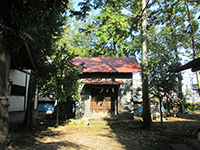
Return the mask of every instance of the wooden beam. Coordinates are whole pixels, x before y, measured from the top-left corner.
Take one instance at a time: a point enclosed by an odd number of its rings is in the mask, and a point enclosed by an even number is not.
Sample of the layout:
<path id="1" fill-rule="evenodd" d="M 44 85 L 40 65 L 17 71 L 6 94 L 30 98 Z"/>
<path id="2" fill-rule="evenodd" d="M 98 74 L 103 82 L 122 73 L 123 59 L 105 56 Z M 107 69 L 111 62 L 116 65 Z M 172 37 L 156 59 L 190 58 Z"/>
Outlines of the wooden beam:
<path id="1" fill-rule="evenodd" d="M 33 53 L 31 53 L 32 46 L 31 48 L 27 42 L 25 42 L 25 46 L 30 60 L 32 67 L 33 65 L 33 70 L 37 70 L 35 69 L 37 68 L 35 63 L 33 59 L 34 55 L 33 57 Z"/>

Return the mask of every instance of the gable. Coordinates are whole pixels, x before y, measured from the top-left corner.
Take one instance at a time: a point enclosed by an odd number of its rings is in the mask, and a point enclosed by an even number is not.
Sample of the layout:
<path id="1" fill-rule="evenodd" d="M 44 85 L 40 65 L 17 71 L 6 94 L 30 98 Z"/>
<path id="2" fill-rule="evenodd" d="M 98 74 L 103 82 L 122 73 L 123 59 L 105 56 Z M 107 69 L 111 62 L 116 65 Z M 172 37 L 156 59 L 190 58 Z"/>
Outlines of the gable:
<path id="1" fill-rule="evenodd" d="M 141 67 L 138 63 L 135 57 L 77 57 L 73 59 L 73 63 L 78 66 L 82 63 L 84 63 L 84 65 L 85 69 L 83 69 L 83 73 L 126 73 L 139 72 L 141 71 Z"/>

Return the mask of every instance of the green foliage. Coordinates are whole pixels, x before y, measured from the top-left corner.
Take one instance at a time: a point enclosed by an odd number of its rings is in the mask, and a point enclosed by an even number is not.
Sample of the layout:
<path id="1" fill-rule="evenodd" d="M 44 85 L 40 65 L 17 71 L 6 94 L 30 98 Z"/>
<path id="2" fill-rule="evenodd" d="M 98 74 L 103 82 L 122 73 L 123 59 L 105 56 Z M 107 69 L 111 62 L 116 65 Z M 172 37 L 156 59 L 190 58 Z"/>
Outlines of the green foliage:
<path id="1" fill-rule="evenodd" d="M 93 28 L 93 26 L 90 22 L 90 19 L 89 19 L 85 22 L 73 20 L 74 19 L 69 19 L 67 24 L 66 24 L 64 28 L 64 32 L 62 33 L 62 37 L 56 42 L 56 46 L 57 44 L 59 48 L 60 45 L 65 45 L 69 52 L 72 52 L 81 57 L 84 57 L 91 56 L 94 47 L 95 39 L 92 32 Z"/>
<path id="2" fill-rule="evenodd" d="M 37 73 L 38 87 L 40 91 L 44 95 L 49 97 L 63 99 L 69 96 L 77 96 L 78 86 L 77 82 L 80 71 L 77 67 L 72 64 L 72 60 L 76 54 L 70 53 L 66 50 L 69 46 L 64 42 L 65 46 L 58 45 L 56 41 L 57 41 L 62 37 L 63 27 L 66 23 L 67 19 L 66 15 L 68 4 L 68 0 L 64 0 L 46 1 L 42 0 L 28 1 L 23 0 L 15 1 L 8 1 L 7 3 L 3 3 L 5 8 L 2 7 L 2 14 L 0 17 L 1 21 L 0 25 L 0 29 L 1 37 L 5 38 L 8 36 L 13 36 L 18 39 L 22 42 L 27 39 L 31 40 L 38 59 L 39 67 Z"/>
<path id="3" fill-rule="evenodd" d="M 177 97 L 175 97 L 172 103 L 173 107 L 174 108 L 178 108 L 176 109 L 181 110 L 181 107 L 183 106 L 181 106 L 183 103 L 184 102 L 183 99 L 181 99 Z"/>
<path id="4" fill-rule="evenodd" d="M 81 70 L 76 66 L 72 63 L 72 59 L 76 56 L 72 53 L 69 53 L 66 48 L 67 47 L 61 47 L 59 48 L 58 48 L 54 55 L 51 56 L 47 58 L 47 60 L 41 69 L 41 72 L 39 72 L 38 84 L 38 88 L 42 96 L 45 96 L 54 99 L 59 99 L 63 101 L 65 101 L 67 97 L 72 97 L 77 98 L 78 96 L 78 91 L 79 83 L 78 85 L 79 74 L 81 74 Z"/>
<path id="5" fill-rule="evenodd" d="M 189 111 L 200 111 L 200 102 L 196 103 L 186 103 L 186 110 Z"/>
<path id="6" fill-rule="evenodd" d="M 110 1 L 91 1 L 81 2 L 80 4 L 81 8 L 81 12 L 70 11 L 74 14 L 77 15 L 79 19 L 84 19 L 87 15 L 86 13 L 88 9 L 89 11 L 93 8 L 98 9 L 96 8 L 101 8 L 100 14 L 96 16 L 94 21 L 93 22 L 92 30 L 94 33 L 95 38 L 96 36 L 96 44 L 92 45 L 95 47 L 91 50 L 90 55 L 93 56 L 100 56 L 98 55 L 109 57 L 114 57 L 118 56 L 121 57 L 128 56 L 131 52 L 132 47 L 131 42 L 133 38 L 132 30 L 137 30 L 139 21 L 138 13 L 141 13 L 141 6 L 140 2 L 136 1 L 123 1 L 119 0 L 115 1 L 116 0 L 112 0 Z M 131 12 L 133 11 L 133 10 L 130 9 L 134 9 L 134 11 L 138 14 L 134 15 L 133 14 L 129 15 L 125 12 L 127 10 Z"/>
<path id="7" fill-rule="evenodd" d="M 0 28 L 0 32 L 3 39 L 10 37 L 21 42 L 27 38 L 31 40 L 34 46 L 34 48 L 37 53 L 39 61 L 40 63 L 40 58 L 44 56 L 45 54 L 50 53 L 52 44 L 56 41 L 51 36 L 56 34 L 59 35 L 62 29 L 61 27 L 65 22 L 65 15 L 64 15 L 69 1 L 65 0 L 47 1 L 41 0 L 29 1 L 23 0 L 13 1 L 9 0 L 4 3 L 1 3 L 1 9 L 0 21 L 1 19 Z"/>
<path id="8" fill-rule="evenodd" d="M 101 14 L 96 17 L 96 21 L 98 24 L 97 29 L 95 35 L 98 37 L 96 46 L 95 47 L 97 50 L 99 55 L 110 56 L 116 56 L 116 55 L 120 56 L 124 56 L 124 50 L 126 50 L 127 45 L 126 40 L 129 36 L 128 32 L 127 31 L 129 27 L 128 20 L 128 18 L 122 14 L 121 8 L 122 9 L 121 5 L 118 4 L 113 2 L 109 2 L 111 3 L 105 3 L 107 4 L 103 7 L 105 8 L 101 10 Z"/>
<path id="9" fill-rule="evenodd" d="M 174 60 L 173 52 L 168 50 L 163 44 L 159 42 L 160 33 L 156 34 L 156 30 L 155 27 L 152 26 L 151 31 L 150 29 L 150 34 L 148 34 L 148 39 L 149 43 L 148 48 L 149 48 L 148 59 L 148 65 L 147 70 L 148 68 L 149 83 L 149 87 L 152 94 L 158 98 L 164 97 L 166 94 L 170 94 L 172 91 L 176 91 L 177 81 L 177 77 L 179 76 L 172 71 L 172 70 L 177 67 L 176 61 L 175 63 Z"/>
<path id="10" fill-rule="evenodd" d="M 93 47 L 90 52 L 90 56 L 117 56 L 124 57 L 136 52 L 141 52 L 141 39 L 139 35 L 140 33 L 141 19 L 143 10 L 141 8 L 141 2 L 135 0 L 131 1 L 127 0 L 123 1 L 119 0 L 108 0 L 102 1 L 96 0 L 94 1 L 87 1 L 79 3 L 80 8 L 81 12 L 75 11 L 77 12 L 72 11 L 74 15 L 78 16 L 77 18 L 84 20 L 89 13 L 92 9 L 100 9 L 100 14 L 96 16 L 93 22 L 93 25 L 89 31 L 94 33 L 93 34 L 96 40 L 97 38 L 96 44 L 92 43 Z M 157 30 L 156 32 L 157 34 L 160 30 L 162 34 L 159 39 L 161 44 L 174 52 L 173 56 L 174 55 L 180 55 L 179 49 L 183 47 L 191 50 L 190 34 L 191 28 L 188 24 L 189 22 L 187 15 L 186 2 L 182 0 L 169 1 L 165 0 L 160 1 L 156 0 L 152 1 L 147 1 L 147 18 L 148 24 L 147 30 L 151 30 L 151 26 L 155 26 Z M 193 27 L 196 34 L 198 31 L 198 22 L 194 18 L 200 4 L 195 1 L 191 2 L 187 2 L 191 10 L 191 15 L 193 19 Z M 180 62 L 177 57 L 175 61 Z M 197 45 L 195 49 L 199 49 Z M 195 41 L 198 43 L 199 39 Z"/>

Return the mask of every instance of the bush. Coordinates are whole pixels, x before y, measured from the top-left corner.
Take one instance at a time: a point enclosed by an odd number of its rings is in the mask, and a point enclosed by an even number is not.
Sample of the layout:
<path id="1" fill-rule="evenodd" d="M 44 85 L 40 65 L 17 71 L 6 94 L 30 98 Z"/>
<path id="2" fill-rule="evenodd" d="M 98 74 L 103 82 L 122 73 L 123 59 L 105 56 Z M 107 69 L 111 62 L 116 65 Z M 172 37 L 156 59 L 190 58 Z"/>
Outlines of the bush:
<path id="1" fill-rule="evenodd" d="M 186 103 L 186 107 L 187 111 L 200 111 L 200 102 L 196 103 Z"/>

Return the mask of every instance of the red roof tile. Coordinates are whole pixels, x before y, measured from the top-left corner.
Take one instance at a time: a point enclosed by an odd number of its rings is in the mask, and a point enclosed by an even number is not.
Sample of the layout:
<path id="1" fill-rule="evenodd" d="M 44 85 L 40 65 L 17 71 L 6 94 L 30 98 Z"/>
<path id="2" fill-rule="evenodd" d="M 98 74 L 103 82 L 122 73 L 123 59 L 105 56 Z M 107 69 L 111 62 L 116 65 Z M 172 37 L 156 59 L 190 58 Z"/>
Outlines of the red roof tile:
<path id="1" fill-rule="evenodd" d="M 87 68 L 82 71 L 85 73 L 103 72 L 106 73 L 126 73 L 139 72 L 141 71 L 141 67 L 138 63 L 135 57 L 77 57 L 73 59 L 74 64 L 78 66 L 79 65 L 82 63 L 84 63 L 84 67 L 86 67 Z"/>
<path id="2" fill-rule="evenodd" d="M 119 81 L 88 81 L 88 79 L 85 83 L 85 84 L 96 85 L 117 85 L 125 83 L 121 80 Z"/>

